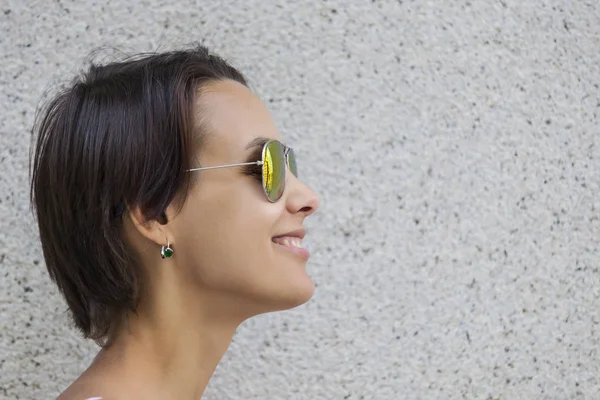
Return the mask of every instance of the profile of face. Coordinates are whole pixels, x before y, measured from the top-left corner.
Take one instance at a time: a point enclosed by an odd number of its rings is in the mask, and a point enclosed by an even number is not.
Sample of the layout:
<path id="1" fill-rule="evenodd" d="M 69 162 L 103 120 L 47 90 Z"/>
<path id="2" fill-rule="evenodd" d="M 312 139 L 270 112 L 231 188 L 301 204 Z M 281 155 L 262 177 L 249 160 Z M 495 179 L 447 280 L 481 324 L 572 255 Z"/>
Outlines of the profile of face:
<path id="1" fill-rule="evenodd" d="M 193 176 L 187 198 L 181 208 L 170 207 L 167 211 L 168 223 L 162 227 L 168 236 L 174 252 L 173 258 L 158 261 L 159 264 L 170 263 L 175 272 L 180 292 L 187 302 L 205 300 L 215 305 L 215 312 L 222 306 L 232 306 L 245 317 L 261 313 L 291 308 L 305 303 L 313 295 L 315 287 L 306 270 L 306 258 L 289 248 L 274 242 L 274 238 L 291 233 L 296 235 L 303 230 L 303 221 L 319 207 L 319 198 L 313 190 L 299 180 L 287 168 L 285 190 L 281 198 L 272 204 L 264 194 L 260 177 L 249 175 L 241 166 L 191 172 Z M 198 101 L 198 123 L 202 122 L 206 137 L 194 163 L 203 166 L 214 166 L 247 162 L 260 160 L 262 146 L 247 148 L 249 144 L 258 138 L 275 139 L 285 143 L 278 132 L 268 110 L 258 97 L 242 84 L 229 80 L 212 82 L 203 86 Z"/>

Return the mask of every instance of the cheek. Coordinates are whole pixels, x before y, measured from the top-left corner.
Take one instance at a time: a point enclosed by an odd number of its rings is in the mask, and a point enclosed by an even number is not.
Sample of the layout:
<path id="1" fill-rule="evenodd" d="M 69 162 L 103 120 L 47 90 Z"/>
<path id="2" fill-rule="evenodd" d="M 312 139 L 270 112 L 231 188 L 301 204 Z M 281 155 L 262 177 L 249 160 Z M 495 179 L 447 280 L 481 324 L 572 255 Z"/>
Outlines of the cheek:
<path id="1" fill-rule="evenodd" d="M 230 289 L 235 291 L 250 289 L 272 269 L 273 250 L 271 238 L 274 234 L 277 219 L 281 212 L 277 206 L 257 199 L 255 194 L 241 195 L 235 196 L 214 196 L 194 203 L 196 207 L 185 206 L 178 218 L 176 229 L 177 233 L 177 246 L 181 251 L 178 260 L 184 261 L 182 267 L 186 269 L 186 280 L 192 279 L 195 283 L 214 288 Z"/>

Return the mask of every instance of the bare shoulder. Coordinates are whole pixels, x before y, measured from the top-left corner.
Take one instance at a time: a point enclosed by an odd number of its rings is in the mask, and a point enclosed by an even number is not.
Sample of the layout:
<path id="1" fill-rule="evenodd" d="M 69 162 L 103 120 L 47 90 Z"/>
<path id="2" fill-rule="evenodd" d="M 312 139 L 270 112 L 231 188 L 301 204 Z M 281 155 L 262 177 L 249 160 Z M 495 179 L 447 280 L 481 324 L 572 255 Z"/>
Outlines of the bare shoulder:
<path id="1" fill-rule="evenodd" d="M 65 399 L 74 400 L 110 400 L 107 398 L 103 397 L 99 397 L 95 396 L 97 397 L 79 397 L 73 398 L 75 397 L 69 397 Z M 60 400 L 63 398 L 61 397 L 60 397 L 56 400 Z"/>
<path id="2" fill-rule="evenodd" d="M 56 400 L 114 400 L 114 398 L 102 395 L 103 396 L 99 396 L 100 392 L 93 392 L 90 390 L 74 390 L 70 387 L 62 393 Z M 97 395 L 89 395 L 92 393 Z"/>
<path id="3" fill-rule="evenodd" d="M 113 398 L 105 396 L 99 396 L 100 392 L 92 392 L 89 390 L 83 390 L 79 391 L 69 388 L 62 393 L 56 400 L 114 400 Z M 94 393 L 97 395 L 90 395 L 90 393 Z"/>
<path id="4" fill-rule="evenodd" d="M 106 388 L 101 387 L 96 380 L 82 376 L 70 385 L 56 400 L 115 400 L 111 394 L 107 392 Z"/>

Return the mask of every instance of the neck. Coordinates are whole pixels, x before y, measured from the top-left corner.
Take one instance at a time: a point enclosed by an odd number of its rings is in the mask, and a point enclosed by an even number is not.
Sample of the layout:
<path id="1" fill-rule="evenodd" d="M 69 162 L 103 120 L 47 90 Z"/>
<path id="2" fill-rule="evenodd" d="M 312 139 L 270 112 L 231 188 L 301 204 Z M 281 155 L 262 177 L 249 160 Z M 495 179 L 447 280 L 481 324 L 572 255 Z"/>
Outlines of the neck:
<path id="1" fill-rule="evenodd" d="M 197 305 L 198 296 L 188 297 L 197 301 L 184 302 L 185 296 L 177 296 L 178 291 L 172 291 L 169 296 L 160 296 L 161 302 L 147 302 L 139 307 L 137 314 L 129 314 L 115 330 L 106 346 L 101 351 L 94 364 L 103 365 L 102 369 L 112 371 L 114 377 L 120 381 L 119 386 L 132 389 L 131 398 L 141 398 L 140 390 L 144 391 L 143 398 L 159 398 L 198 399 L 202 396 L 217 366 L 230 344 L 235 331 L 244 318 L 225 314 L 226 310 L 232 310 L 231 306 L 219 307 L 221 312 L 216 312 L 217 299 L 202 301 L 198 304 L 210 304 L 205 310 Z"/>

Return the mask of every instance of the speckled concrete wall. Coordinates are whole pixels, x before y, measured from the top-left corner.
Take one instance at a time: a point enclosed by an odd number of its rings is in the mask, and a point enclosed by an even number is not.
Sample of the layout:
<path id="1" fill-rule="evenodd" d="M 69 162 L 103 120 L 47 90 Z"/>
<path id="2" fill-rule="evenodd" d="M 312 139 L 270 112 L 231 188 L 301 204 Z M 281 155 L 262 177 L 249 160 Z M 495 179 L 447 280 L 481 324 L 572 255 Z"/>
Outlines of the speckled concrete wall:
<path id="1" fill-rule="evenodd" d="M 41 94 L 77 73 L 90 52 L 100 46 L 114 46 L 129 52 L 166 49 L 193 41 L 204 41 L 247 73 L 256 92 L 269 104 L 285 138 L 298 149 L 304 178 L 322 195 L 322 209 L 309 223 L 310 272 L 319 286 L 311 303 L 292 311 L 258 317 L 242 325 L 203 397 L 214 399 L 600 399 L 599 325 L 600 321 L 599 221 L 600 4 L 597 0 L 305 1 L 137 1 L 1 0 L 0 9 L 0 398 L 39 399 L 57 395 L 90 361 L 97 349 L 70 328 L 63 302 L 47 277 L 27 197 L 29 132 Z"/>

